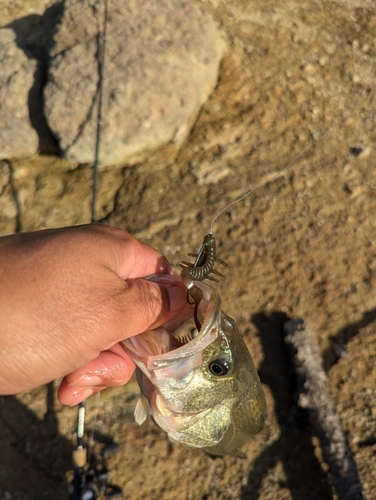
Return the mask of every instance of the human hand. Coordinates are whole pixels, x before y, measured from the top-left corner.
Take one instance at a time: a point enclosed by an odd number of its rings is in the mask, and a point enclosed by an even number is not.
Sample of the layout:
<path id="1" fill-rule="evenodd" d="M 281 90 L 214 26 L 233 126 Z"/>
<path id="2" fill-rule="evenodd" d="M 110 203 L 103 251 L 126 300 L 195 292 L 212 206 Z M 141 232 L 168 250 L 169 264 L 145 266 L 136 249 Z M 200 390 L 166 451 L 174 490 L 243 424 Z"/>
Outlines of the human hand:
<path id="1" fill-rule="evenodd" d="M 136 368 L 119 341 L 161 325 L 180 312 L 186 304 L 186 291 L 178 281 L 174 286 L 160 285 L 140 278 L 156 273 L 163 274 L 170 273 L 170 264 L 158 251 L 140 242 L 124 231 L 102 225 L 88 225 L 12 235 L 0 238 L 0 394 L 12 394 L 33 388 L 64 376 L 58 393 L 61 403 L 73 405 L 108 386 L 121 385 L 127 382 Z"/>

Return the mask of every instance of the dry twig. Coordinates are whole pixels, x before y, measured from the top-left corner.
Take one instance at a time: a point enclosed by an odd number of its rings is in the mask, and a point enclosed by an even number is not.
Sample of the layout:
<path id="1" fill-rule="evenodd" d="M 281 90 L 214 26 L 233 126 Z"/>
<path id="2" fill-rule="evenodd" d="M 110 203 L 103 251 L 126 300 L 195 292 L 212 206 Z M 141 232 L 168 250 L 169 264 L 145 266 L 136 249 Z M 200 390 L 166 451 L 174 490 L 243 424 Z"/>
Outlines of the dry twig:
<path id="1" fill-rule="evenodd" d="M 296 319 L 284 323 L 284 329 L 286 334 L 285 339 L 291 359 L 296 371 L 298 379 L 299 396 L 298 401 L 299 406 L 308 410 L 310 422 L 321 442 L 323 457 L 330 470 L 333 484 L 339 500 L 365 500 L 366 497 L 362 487 L 355 462 L 351 452 L 347 445 L 335 406 L 328 389 L 327 378 L 317 344 L 315 342 L 311 332 L 302 319 Z"/>

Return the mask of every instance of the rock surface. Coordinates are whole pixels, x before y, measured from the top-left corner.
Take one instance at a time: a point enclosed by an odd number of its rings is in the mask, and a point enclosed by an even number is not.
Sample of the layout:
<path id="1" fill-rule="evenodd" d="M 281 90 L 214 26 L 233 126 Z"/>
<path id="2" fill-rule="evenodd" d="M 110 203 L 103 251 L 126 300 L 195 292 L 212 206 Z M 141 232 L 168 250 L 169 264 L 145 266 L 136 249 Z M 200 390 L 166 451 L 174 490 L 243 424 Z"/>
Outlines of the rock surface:
<path id="1" fill-rule="evenodd" d="M 6 161 L 2 160 L 0 163 L 0 234 L 5 234 L 14 232 L 16 230 L 17 216 L 17 207 L 11 182 L 11 175 L 10 168 Z"/>
<path id="2" fill-rule="evenodd" d="M 223 43 L 217 32 L 212 18 L 196 4 L 188 0 L 129 1 L 113 0 L 108 14 L 106 52 L 104 69 L 102 137 L 100 160 L 102 164 L 113 164 L 136 161 L 149 152 L 170 141 L 180 142 L 185 139 L 196 118 L 201 106 L 207 99 L 216 84 Z M 103 18 L 103 2 L 92 0 L 66 0 L 60 25 L 54 37 L 55 45 L 52 50 L 53 61 L 50 68 L 49 81 L 45 89 L 45 113 L 49 126 L 57 137 L 64 155 L 67 159 L 83 163 L 93 161 L 98 99 L 97 35 Z"/>
<path id="3" fill-rule="evenodd" d="M 35 16 L 42 15 L 48 7 L 55 3 L 57 1 L 55 0 L 0 0 L 0 26 L 3 27 L 7 25 L 17 19 L 25 18 L 27 16 Z"/>
<path id="4" fill-rule="evenodd" d="M 295 386 L 280 327 L 286 316 L 302 316 L 314 331 L 324 359 L 331 391 L 362 480 L 370 499 L 375 498 L 376 484 L 376 168 L 375 15 L 374 0 L 319 2 L 315 0 L 201 0 L 230 40 L 221 64 L 218 85 L 200 113 L 188 139 L 171 162 L 174 145 L 170 143 L 133 168 L 102 168 L 99 177 L 99 219 L 128 231 L 160 250 L 179 272 L 178 263 L 190 252 L 197 252 L 215 214 L 227 204 L 278 171 L 335 123 L 326 137 L 291 166 L 286 173 L 224 212 L 214 225 L 219 256 L 233 267 L 218 287 L 224 311 L 236 320 L 259 370 L 266 394 L 269 415 L 266 428 L 245 446 L 246 461 L 230 457 L 215 462 L 201 452 L 170 443 L 151 421 L 139 427 L 133 417 L 138 389 L 132 384 L 102 392 L 98 410 L 96 397 L 88 400 L 86 429 L 96 429 L 94 440 L 118 443 L 119 451 L 107 459 L 111 482 L 123 488 L 126 498 L 154 500 L 198 499 L 217 500 L 335 500 L 320 447 L 294 403 Z M 72 449 L 76 441 L 77 407 L 64 407 L 50 396 L 55 389 L 43 387 L 14 397 L 0 398 L 0 497 L 15 500 L 66 500 Z M 10 180 L 19 201 L 18 226 L 23 231 L 90 222 L 91 168 L 51 156 L 35 155 L 32 159 L 6 162 L 3 174 L 3 200 L 0 210 L 1 222 L 5 208 L 15 214 L 14 199 L 9 196 Z M 1 2 L 15 6 L 38 4 L 43 0 L 0 0 L 0 22 L 3 14 Z M 335 363 L 332 346 L 339 345 L 348 353 Z M 103 442 L 97 442 L 93 455 L 100 464 Z M 10 217 L 7 232 L 15 231 L 16 223 Z M 229 171 L 222 179 L 211 174 Z"/>
<path id="5" fill-rule="evenodd" d="M 28 59 L 24 52 L 17 46 L 15 33 L 10 29 L 0 29 L 0 153 L 0 159 L 11 159 L 24 158 L 33 155 L 38 150 L 38 137 L 30 122 L 28 100 L 30 91 L 34 82 L 34 75 L 37 64 L 35 60 Z"/>

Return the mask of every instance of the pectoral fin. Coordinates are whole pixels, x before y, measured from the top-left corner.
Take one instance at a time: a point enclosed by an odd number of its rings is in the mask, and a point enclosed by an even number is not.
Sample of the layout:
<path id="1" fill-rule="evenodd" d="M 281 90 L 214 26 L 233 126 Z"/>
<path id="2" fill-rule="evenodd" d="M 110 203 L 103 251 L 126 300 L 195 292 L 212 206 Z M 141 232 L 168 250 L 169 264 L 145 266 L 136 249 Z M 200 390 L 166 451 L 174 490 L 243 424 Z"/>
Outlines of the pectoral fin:
<path id="1" fill-rule="evenodd" d="M 236 450 L 229 455 L 234 456 L 242 459 L 246 459 L 247 457 L 247 456 L 244 452 L 239 449 Z"/>
<path id="2" fill-rule="evenodd" d="M 140 395 L 136 404 L 136 405 L 134 413 L 135 420 L 138 425 L 142 425 L 148 416 L 151 415 L 151 410 L 149 404 L 147 400 L 144 396 Z"/>

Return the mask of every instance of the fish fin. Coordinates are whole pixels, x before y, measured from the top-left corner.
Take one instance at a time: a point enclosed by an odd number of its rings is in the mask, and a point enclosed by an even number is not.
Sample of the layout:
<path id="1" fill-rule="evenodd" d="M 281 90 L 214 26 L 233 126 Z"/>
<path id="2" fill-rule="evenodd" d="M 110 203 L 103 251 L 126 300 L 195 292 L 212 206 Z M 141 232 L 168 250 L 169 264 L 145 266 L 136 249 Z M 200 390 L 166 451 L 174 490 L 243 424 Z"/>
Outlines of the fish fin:
<path id="1" fill-rule="evenodd" d="M 210 459 L 215 460 L 221 458 L 223 458 L 223 456 L 219 455 L 214 455 L 209 452 L 205 450 L 203 450 Z"/>
<path id="2" fill-rule="evenodd" d="M 247 457 L 247 456 L 244 452 L 239 449 L 236 450 L 229 455 L 236 457 L 243 459 L 246 459 Z"/>
<path id="3" fill-rule="evenodd" d="M 228 454 L 228 455 L 233 456 L 238 458 L 243 459 L 247 458 L 247 455 L 239 449 L 238 449 L 234 451 Z M 219 454 L 214 454 L 209 451 L 204 449 L 205 453 L 212 459 L 222 458 L 227 455 L 227 453 Z"/>
<path id="4" fill-rule="evenodd" d="M 151 414 L 151 410 L 149 404 L 147 400 L 144 396 L 140 395 L 137 402 L 134 413 L 135 420 L 138 425 L 142 425 L 145 421 L 147 417 Z"/>

